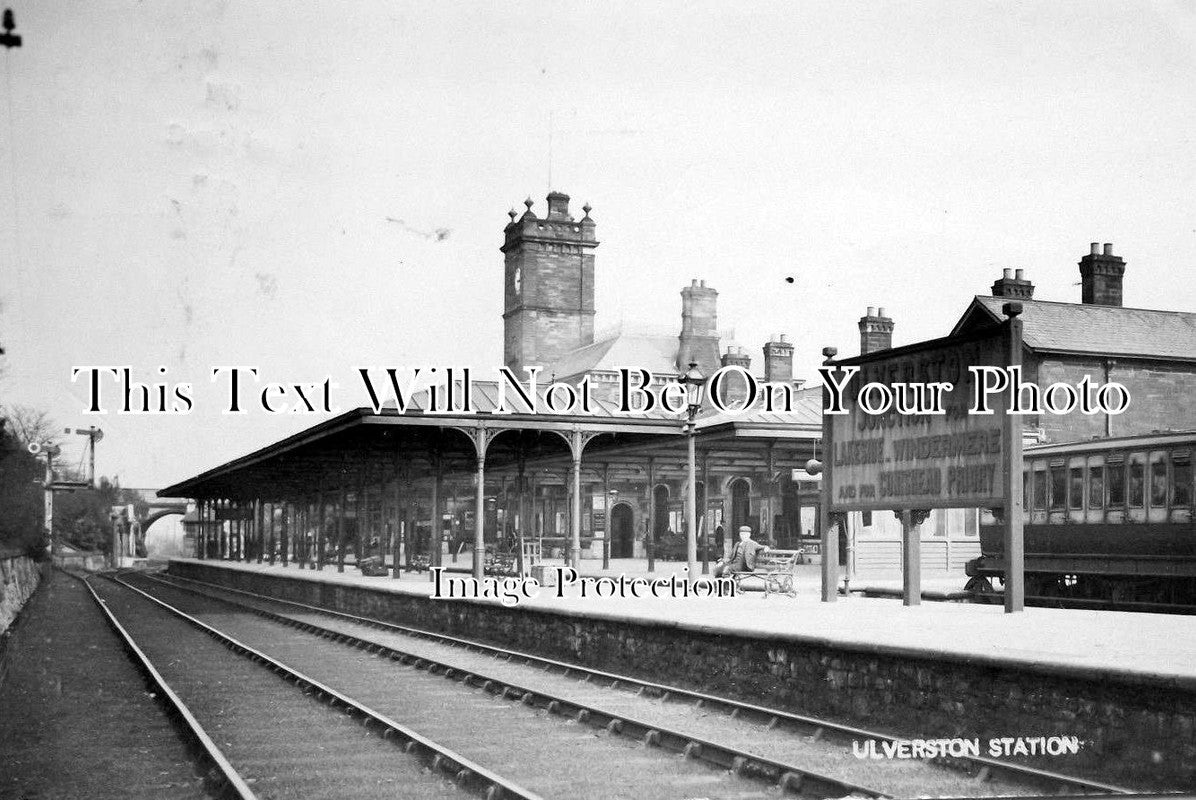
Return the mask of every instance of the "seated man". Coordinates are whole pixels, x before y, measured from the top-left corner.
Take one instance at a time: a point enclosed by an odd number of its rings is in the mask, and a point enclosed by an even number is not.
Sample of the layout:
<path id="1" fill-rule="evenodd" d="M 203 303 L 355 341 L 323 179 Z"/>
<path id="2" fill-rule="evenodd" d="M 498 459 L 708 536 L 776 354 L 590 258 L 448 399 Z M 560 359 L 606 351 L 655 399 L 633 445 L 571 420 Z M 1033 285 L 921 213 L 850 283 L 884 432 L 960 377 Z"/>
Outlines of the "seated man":
<path id="1" fill-rule="evenodd" d="M 729 560 L 725 562 L 721 558 L 716 564 L 712 574 L 717 578 L 728 572 L 752 572 L 755 568 L 758 553 L 762 550 L 767 550 L 769 546 L 755 542 L 751 537 L 752 533 L 750 526 L 743 526 L 739 528 L 739 542 L 737 542 Z"/>

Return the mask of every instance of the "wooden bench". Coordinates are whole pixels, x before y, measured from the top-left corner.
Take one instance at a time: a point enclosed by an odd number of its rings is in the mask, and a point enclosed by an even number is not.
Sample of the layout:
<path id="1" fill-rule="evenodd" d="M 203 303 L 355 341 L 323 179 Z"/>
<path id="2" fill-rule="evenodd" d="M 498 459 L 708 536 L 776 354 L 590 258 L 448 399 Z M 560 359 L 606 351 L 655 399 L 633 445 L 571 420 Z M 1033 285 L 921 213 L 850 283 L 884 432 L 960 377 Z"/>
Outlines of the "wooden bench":
<path id="1" fill-rule="evenodd" d="M 762 581 L 766 598 L 773 592 L 795 597 L 797 593 L 794 582 L 795 568 L 802 555 L 803 550 L 786 550 L 771 549 L 758 551 L 755 569 L 751 571 L 728 572 L 724 574 L 733 580 L 737 591 L 741 590 L 741 583 L 748 579 L 755 578 Z"/>

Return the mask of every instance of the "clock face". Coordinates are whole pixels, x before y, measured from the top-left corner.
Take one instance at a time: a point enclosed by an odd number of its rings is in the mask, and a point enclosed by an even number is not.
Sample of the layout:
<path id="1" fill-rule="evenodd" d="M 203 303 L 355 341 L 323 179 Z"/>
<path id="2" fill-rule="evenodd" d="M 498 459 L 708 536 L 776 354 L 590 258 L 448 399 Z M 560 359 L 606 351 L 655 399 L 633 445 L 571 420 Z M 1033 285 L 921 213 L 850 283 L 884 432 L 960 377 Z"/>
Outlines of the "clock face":
<path id="1" fill-rule="evenodd" d="M 515 293 L 518 294 L 521 292 L 521 269 L 518 265 L 513 272 L 513 288 Z"/>

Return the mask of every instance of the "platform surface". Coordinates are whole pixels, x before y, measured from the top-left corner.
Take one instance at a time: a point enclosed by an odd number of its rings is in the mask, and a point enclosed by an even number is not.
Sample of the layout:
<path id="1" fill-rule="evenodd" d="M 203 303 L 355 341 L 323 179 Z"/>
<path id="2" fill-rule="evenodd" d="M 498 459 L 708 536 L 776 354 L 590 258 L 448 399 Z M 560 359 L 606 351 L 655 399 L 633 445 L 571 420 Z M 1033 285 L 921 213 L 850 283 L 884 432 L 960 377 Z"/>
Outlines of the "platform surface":
<path id="1" fill-rule="evenodd" d="M 1196 691 L 1196 616 L 1089 610 L 1029 608 L 1018 614 L 1005 614 L 1001 606 L 926 601 L 910 608 L 893 599 L 838 596 L 836 603 L 819 602 L 817 566 L 802 571 L 796 598 L 751 592 L 734 597 L 582 598 L 575 587 L 558 598 L 556 588 L 542 587 L 538 598 L 519 602 L 521 608 L 670 627 L 830 645 L 883 653 L 987 663 L 1095 678 L 1107 677 L 1169 684 Z M 364 586 L 404 594 L 429 596 L 433 588 L 427 573 L 405 573 L 401 579 L 363 576 L 349 565 L 339 574 L 334 565 L 318 571 L 290 566 L 189 559 L 171 560 L 295 579 Z M 582 574 L 648 576 L 642 561 L 628 561 L 624 570 L 618 561 L 605 573 L 598 562 L 583 562 Z M 652 577 L 684 576 L 682 564 L 658 561 Z M 923 588 L 957 588 L 955 577 L 943 576 L 923 581 Z M 467 556 L 455 565 L 446 560 L 445 567 L 469 567 Z M 495 599 L 471 601 L 498 604 Z"/>

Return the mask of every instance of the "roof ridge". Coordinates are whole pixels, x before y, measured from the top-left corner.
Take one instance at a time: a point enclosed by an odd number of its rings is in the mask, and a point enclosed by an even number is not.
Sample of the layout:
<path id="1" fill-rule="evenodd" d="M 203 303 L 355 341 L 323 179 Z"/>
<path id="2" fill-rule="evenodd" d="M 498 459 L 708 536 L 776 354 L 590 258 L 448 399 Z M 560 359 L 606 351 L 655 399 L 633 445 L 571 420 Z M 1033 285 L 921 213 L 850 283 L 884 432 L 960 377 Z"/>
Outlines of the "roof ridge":
<path id="1" fill-rule="evenodd" d="M 1017 302 L 1091 309 L 1101 309 L 1170 314 L 1185 316 L 1196 316 L 1196 312 L 1162 309 L 1154 309 L 1126 306 L 1117 306 L 1087 303 L 1074 303 L 1063 301 L 1050 300 L 1010 298 L 991 295 L 975 295 L 974 299 L 986 299 Z"/>

